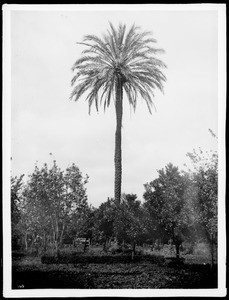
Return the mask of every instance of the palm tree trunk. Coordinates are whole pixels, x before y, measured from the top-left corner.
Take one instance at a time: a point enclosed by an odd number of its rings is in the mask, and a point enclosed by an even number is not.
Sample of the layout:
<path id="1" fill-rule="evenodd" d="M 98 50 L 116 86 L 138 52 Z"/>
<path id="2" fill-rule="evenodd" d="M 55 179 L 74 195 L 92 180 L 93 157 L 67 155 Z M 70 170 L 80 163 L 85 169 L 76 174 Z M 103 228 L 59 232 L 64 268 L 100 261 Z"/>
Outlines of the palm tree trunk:
<path id="1" fill-rule="evenodd" d="M 116 123 L 115 144 L 115 154 L 114 158 L 115 168 L 115 180 L 114 193 L 115 201 L 116 203 L 120 203 L 121 196 L 121 192 L 122 172 L 122 159 L 121 138 L 122 119 L 123 109 L 123 98 L 122 83 L 122 79 L 119 77 L 117 77 L 116 88 L 116 100 L 115 104 L 116 114 Z"/>

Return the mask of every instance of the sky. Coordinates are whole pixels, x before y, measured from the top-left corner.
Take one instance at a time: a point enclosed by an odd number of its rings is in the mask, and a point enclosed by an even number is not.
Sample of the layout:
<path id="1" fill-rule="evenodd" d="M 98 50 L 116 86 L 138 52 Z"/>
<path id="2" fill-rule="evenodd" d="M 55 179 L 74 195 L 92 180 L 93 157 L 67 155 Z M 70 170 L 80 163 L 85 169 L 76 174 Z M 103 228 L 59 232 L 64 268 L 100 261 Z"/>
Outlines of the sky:
<path id="1" fill-rule="evenodd" d="M 166 51 L 158 57 L 166 63 L 167 69 L 163 71 L 167 78 L 164 88 L 164 95 L 159 91 L 155 91 L 154 103 L 157 110 L 150 115 L 146 104 L 139 98 L 136 111 L 132 113 L 125 96 L 122 135 L 123 175 L 122 192 L 137 194 L 139 200 L 143 200 L 144 184 L 155 179 L 159 169 L 163 168 L 170 162 L 182 169 L 187 161 L 186 153 L 200 147 L 205 150 L 217 149 L 216 141 L 209 132 L 209 128 L 218 135 L 218 107 L 219 103 L 218 60 L 219 49 L 218 44 L 218 10 L 182 10 L 157 10 L 141 7 L 136 10 L 112 10 L 108 8 L 102 11 L 93 9 L 85 11 L 76 9 L 36 10 L 31 5 L 31 10 L 12 10 L 10 24 L 11 100 L 11 171 L 13 175 L 32 174 L 36 163 L 40 167 L 46 162 L 50 167 L 54 159 L 63 170 L 74 163 L 79 167 L 83 175 L 88 174 L 90 179 L 87 185 L 88 202 L 96 207 L 114 195 L 114 162 L 115 114 L 113 102 L 104 114 L 102 106 L 98 114 L 94 108 L 89 116 L 88 105 L 84 95 L 76 102 L 70 100 L 72 72 L 71 67 L 85 48 L 75 42 L 81 42 L 85 34 L 94 34 L 100 36 L 108 29 L 110 20 L 116 27 L 120 22 L 126 24 L 128 28 L 134 23 L 144 31 L 152 31 L 158 47 Z"/>

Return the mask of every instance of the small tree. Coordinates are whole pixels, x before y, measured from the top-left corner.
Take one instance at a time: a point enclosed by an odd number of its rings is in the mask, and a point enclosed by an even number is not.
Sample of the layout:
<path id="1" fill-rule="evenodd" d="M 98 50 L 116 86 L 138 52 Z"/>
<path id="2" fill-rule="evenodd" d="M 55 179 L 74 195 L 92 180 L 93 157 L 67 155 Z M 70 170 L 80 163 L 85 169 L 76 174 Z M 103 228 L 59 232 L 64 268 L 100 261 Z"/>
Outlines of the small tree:
<path id="1" fill-rule="evenodd" d="M 20 237 L 20 232 L 18 227 L 19 221 L 20 223 L 21 216 L 19 208 L 20 201 L 22 200 L 22 196 L 21 195 L 23 187 L 23 179 L 24 175 L 22 175 L 18 177 L 17 176 L 11 177 L 11 229 L 12 243 L 12 247 L 13 249 L 18 247 L 18 241 Z"/>
<path id="2" fill-rule="evenodd" d="M 102 203 L 96 211 L 95 214 L 95 230 L 97 231 L 97 235 L 99 234 L 103 241 L 103 250 L 107 251 L 106 250 L 108 240 L 109 240 L 113 237 L 114 233 L 113 229 L 115 217 L 115 205 L 113 199 L 108 198 L 106 202 Z"/>
<path id="3" fill-rule="evenodd" d="M 190 178 L 192 179 L 194 187 L 196 191 L 196 197 L 197 201 L 196 206 L 196 217 L 208 242 L 211 247 L 212 265 L 214 261 L 214 244 L 216 244 L 218 227 L 217 225 L 218 221 L 218 215 L 217 211 L 218 201 L 218 155 L 216 151 L 204 152 L 200 148 L 199 151 L 195 150 L 191 153 L 186 154 L 190 159 L 194 168 L 194 171 L 189 170 L 190 174 Z"/>
<path id="4" fill-rule="evenodd" d="M 134 258 L 136 245 L 138 242 L 142 242 L 146 233 L 146 228 L 144 220 L 144 211 L 139 200 L 137 200 L 137 195 L 133 194 L 123 194 L 121 200 L 120 204 L 116 204 L 116 216 L 114 224 L 114 230 L 116 235 L 119 242 L 128 243 L 132 244 L 132 258 Z"/>
<path id="5" fill-rule="evenodd" d="M 95 210 L 96 209 L 91 206 L 87 205 L 87 203 L 84 203 L 86 204 L 79 209 L 75 211 L 71 218 L 68 226 L 66 227 L 68 240 L 70 238 L 73 243 L 75 243 L 75 238 L 85 238 L 84 251 L 86 251 L 86 247 L 88 244 L 88 239 L 90 244 L 92 243 L 92 239 L 94 234 L 95 216 Z"/>
<path id="6" fill-rule="evenodd" d="M 153 222 L 157 224 L 157 228 L 164 230 L 168 237 L 170 237 L 175 245 L 176 249 L 176 257 L 179 258 L 179 251 L 181 243 L 185 240 L 184 232 L 188 225 L 185 216 L 184 194 L 186 187 L 186 182 L 184 178 L 178 170 L 178 168 L 169 163 L 165 168 L 158 171 L 159 177 L 151 182 L 144 185 L 146 190 L 143 196 L 146 201 L 146 205 L 148 208 Z"/>
<path id="7" fill-rule="evenodd" d="M 88 180 L 88 175 L 84 178 L 78 168 L 75 164 L 67 168 L 65 172 L 60 169 L 54 160 L 53 166 L 49 169 L 46 163 L 40 170 L 36 165 L 34 172 L 30 176 L 24 192 L 25 205 L 23 207 L 25 219 L 24 222 L 24 227 L 26 228 L 26 232 L 29 230 L 34 232 L 35 228 L 39 231 L 44 233 L 48 231 L 52 235 L 52 239 L 55 249 L 55 254 L 58 255 L 59 251 L 59 247 L 62 243 L 64 233 L 70 221 L 76 213 L 83 209 L 87 204 L 87 199 L 85 185 Z"/>

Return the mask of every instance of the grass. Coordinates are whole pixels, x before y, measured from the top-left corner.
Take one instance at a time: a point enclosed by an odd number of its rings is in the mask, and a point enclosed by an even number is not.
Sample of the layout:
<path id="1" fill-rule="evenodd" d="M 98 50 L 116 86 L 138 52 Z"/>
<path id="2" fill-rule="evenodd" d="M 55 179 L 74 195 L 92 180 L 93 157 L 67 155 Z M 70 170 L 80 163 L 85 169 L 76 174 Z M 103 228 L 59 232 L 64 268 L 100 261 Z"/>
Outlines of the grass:
<path id="1" fill-rule="evenodd" d="M 148 289 L 175 288 L 217 288 L 217 275 L 216 268 L 211 269 L 209 264 L 208 257 L 203 257 L 199 255 L 184 255 L 185 260 L 185 264 L 181 266 L 170 266 L 166 264 L 159 253 L 151 253 L 147 251 L 148 255 L 143 255 L 141 259 L 132 261 L 125 262 L 124 255 L 107 255 L 98 250 L 97 253 L 92 251 L 81 255 L 75 253 L 71 251 L 62 253 L 63 257 L 84 257 L 84 260 L 78 261 L 69 259 L 67 263 L 50 264 L 42 263 L 41 258 L 35 257 L 25 257 L 13 260 L 12 279 L 12 289 L 19 289 L 59 288 L 60 289 L 68 288 L 83 289 L 124 289 L 137 289 L 144 288 Z M 107 260 L 107 257 L 113 257 L 113 263 L 112 258 Z M 151 260 L 147 259 L 151 256 Z"/>

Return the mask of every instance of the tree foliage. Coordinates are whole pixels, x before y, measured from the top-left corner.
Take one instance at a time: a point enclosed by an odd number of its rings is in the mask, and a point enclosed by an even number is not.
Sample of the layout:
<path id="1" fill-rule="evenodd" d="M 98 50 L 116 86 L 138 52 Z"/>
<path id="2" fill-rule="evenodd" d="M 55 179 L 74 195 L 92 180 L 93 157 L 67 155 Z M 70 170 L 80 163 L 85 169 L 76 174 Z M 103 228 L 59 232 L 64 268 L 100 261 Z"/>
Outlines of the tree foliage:
<path id="1" fill-rule="evenodd" d="M 192 163 L 192 168 L 187 171 L 179 172 L 178 168 L 173 166 L 170 162 L 165 168 L 158 171 L 158 178 L 150 182 L 145 184 L 145 192 L 143 196 L 145 200 L 145 205 L 149 212 L 151 220 L 151 226 L 155 228 L 155 235 L 162 231 L 169 237 L 173 239 L 174 244 L 176 245 L 177 254 L 179 257 L 179 246 L 183 240 L 196 240 L 201 237 L 207 238 L 208 242 L 216 242 L 217 230 L 217 224 L 218 220 L 217 211 L 218 200 L 217 196 L 218 190 L 218 157 L 217 152 L 211 151 L 205 153 L 200 149 L 187 154 Z"/>
<path id="2" fill-rule="evenodd" d="M 208 239 L 211 241 L 212 235 L 216 235 L 218 226 L 217 227 L 218 220 L 217 216 L 218 198 L 218 155 L 216 151 L 204 152 L 199 148 L 199 151 L 193 150 L 193 152 L 187 154 L 191 161 L 193 166 L 194 170 L 189 173 L 196 191 L 196 197 L 198 201 L 196 205 L 198 212 L 198 218 L 201 225 Z"/>
<path id="3" fill-rule="evenodd" d="M 13 249 L 16 249 L 17 244 L 21 243 L 26 251 L 30 249 L 37 249 L 37 254 L 42 248 L 45 253 L 47 248 L 52 249 L 57 255 L 61 244 L 66 243 L 72 243 L 75 237 L 85 237 L 92 242 L 103 243 L 105 251 L 112 240 L 116 240 L 119 245 L 132 245 L 132 253 L 135 254 L 135 246 L 149 241 L 153 243 L 157 238 L 166 243 L 171 239 L 175 245 L 177 257 L 179 257 L 179 248 L 182 242 L 187 240 L 194 242 L 203 237 L 211 246 L 213 263 L 213 244 L 217 247 L 218 216 L 217 212 L 218 202 L 218 155 L 216 151 L 204 152 L 200 149 L 186 154 L 190 159 L 192 168 L 182 171 L 170 163 L 158 171 L 158 177 L 144 185 L 145 189 L 143 197 L 145 201 L 141 203 L 136 194 L 123 194 L 119 203 L 110 197 L 97 208 L 88 205 L 86 190 L 85 186 L 88 181 L 88 176 L 83 176 L 78 167 L 74 163 L 63 171 L 57 165 L 55 160 L 50 168 L 45 163 L 40 169 L 37 165 L 25 183 L 22 176 L 11 177 L 11 212 Z"/>
<path id="4" fill-rule="evenodd" d="M 146 233 L 146 227 L 144 215 L 144 210 L 141 204 L 141 200 L 137 200 L 137 195 L 133 194 L 123 194 L 121 199 L 121 203 L 116 205 L 116 216 L 114 224 L 114 231 L 119 243 L 128 243 L 132 244 L 134 253 L 135 251 L 135 247 L 136 243 L 140 243 L 144 242 L 145 237 Z"/>
<path id="5" fill-rule="evenodd" d="M 11 217 L 12 225 L 14 225 L 15 226 L 18 222 L 20 218 L 20 212 L 18 208 L 18 204 L 20 203 L 22 186 L 23 186 L 23 179 L 24 175 L 19 176 L 21 177 L 16 176 L 14 177 L 11 176 Z"/>
<path id="6" fill-rule="evenodd" d="M 11 227 L 12 241 L 12 245 L 13 249 L 17 247 L 17 243 L 19 238 L 20 238 L 20 232 L 18 229 L 18 223 L 20 222 L 21 216 L 19 208 L 18 208 L 21 201 L 23 185 L 23 179 L 24 175 L 20 175 L 22 176 L 11 176 Z"/>
<path id="7" fill-rule="evenodd" d="M 113 236 L 113 225 L 115 217 L 115 207 L 113 199 L 108 198 L 107 201 L 102 203 L 97 210 L 96 214 L 97 222 L 97 229 L 105 239 Z"/>
<path id="8" fill-rule="evenodd" d="M 178 168 L 169 163 L 166 167 L 158 171 L 158 178 L 150 182 L 145 184 L 145 192 L 143 196 L 146 202 L 146 205 L 150 212 L 151 218 L 156 225 L 156 230 L 160 231 L 164 230 L 166 235 L 171 238 L 176 246 L 177 256 L 179 256 L 179 246 L 185 240 L 184 234 L 187 234 L 188 228 L 192 225 L 189 217 L 191 209 L 187 204 L 188 202 L 184 200 L 187 195 L 188 179 L 179 172 Z"/>
<path id="9" fill-rule="evenodd" d="M 85 185 L 88 180 L 88 176 L 83 177 L 78 167 L 74 164 L 67 168 L 65 172 L 60 169 L 54 160 L 53 166 L 49 169 L 47 164 L 40 168 L 36 166 L 34 172 L 31 174 L 23 192 L 23 198 L 24 200 L 20 207 L 22 218 L 20 226 L 23 231 L 24 231 L 25 237 L 29 234 L 43 239 L 43 243 L 48 235 L 55 248 L 57 254 L 58 253 L 59 245 L 62 243 L 64 234 L 66 232 L 66 228 L 74 224 L 74 226 L 82 221 L 84 215 L 88 207 Z"/>

